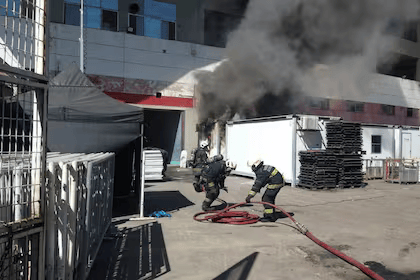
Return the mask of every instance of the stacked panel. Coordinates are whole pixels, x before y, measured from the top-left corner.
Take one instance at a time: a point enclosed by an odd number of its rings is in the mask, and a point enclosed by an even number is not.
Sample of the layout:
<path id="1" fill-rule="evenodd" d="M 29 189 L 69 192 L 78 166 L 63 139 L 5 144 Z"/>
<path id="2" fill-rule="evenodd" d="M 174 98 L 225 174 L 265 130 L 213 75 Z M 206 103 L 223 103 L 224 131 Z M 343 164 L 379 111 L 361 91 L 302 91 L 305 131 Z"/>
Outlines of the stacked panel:
<path id="1" fill-rule="evenodd" d="M 299 185 L 306 188 L 315 189 L 331 188 L 335 188 L 337 184 L 338 169 L 336 156 L 330 152 L 323 150 L 325 151 L 303 151 L 299 152 L 300 162 L 301 163 L 299 179 Z"/>

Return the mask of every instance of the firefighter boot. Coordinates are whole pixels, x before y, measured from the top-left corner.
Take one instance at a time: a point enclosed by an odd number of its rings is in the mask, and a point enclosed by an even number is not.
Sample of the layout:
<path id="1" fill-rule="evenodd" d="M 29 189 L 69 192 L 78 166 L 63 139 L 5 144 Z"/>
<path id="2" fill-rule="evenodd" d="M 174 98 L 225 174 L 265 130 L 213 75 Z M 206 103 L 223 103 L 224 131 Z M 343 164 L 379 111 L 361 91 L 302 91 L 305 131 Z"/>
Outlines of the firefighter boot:
<path id="1" fill-rule="evenodd" d="M 193 183 L 193 184 L 195 191 L 199 193 L 199 192 L 203 192 L 203 188 L 200 186 L 201 185 L 197 183 Z"/>
<path id="2" fill-rule="evenodd" d="M 274 214 L 274 212 L 272 208 L 269 208 L 264 210 L 264 214 L 263 218 L 260 218 L 260 221 L 263 222 L 275 222 L 277 220 Z"/>
<path id="3" fill-rule="evenodd" d="M 210 208 L 211 203 L 210 200 L 209 202 L 207 198 L 203 201 L 202 206 L 202 210 L 206 212 L 211 210 L 211 206 Z"/>

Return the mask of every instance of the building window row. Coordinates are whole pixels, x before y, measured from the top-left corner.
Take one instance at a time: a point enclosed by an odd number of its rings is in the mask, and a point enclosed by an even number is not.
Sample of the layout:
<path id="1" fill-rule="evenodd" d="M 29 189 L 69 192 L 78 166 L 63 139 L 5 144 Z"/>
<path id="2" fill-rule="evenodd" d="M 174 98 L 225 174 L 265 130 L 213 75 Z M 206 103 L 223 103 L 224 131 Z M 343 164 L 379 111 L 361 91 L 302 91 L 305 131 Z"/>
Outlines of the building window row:
<path id="1" fill-rule="evenodd" d="M 34 1 L 36 0 L 0 0 L 0 16 L 6 16 L 20 18 L 34 19 L 35 21 L 35 8 Z"/>
<path id="2" fill-rule="evenodd" d="M 155 38 L 171 40 L 175 40 L 176 34 L 176 5 L 174 4 L 160 2 L 152 0 L 140 0 L 135 3 L 130 4 L 128 16 L 128 33 Z M 118 16 L 118 0 L 84 0 L 84 23 L 85 27 L 113 31 L 119 31 Z M 64 23 L 71 25 L 80 26 L 80 0 L 65 0 L 65 14 Z"/>
<path id="3" fill-rule="evenodd" d="M 308 101 L 310 107 L 314 109 L 327 110 L 331 109 L 330 108 L 330 100 L 328 99 L 316 98 L 311 97 Z M 348 101 L 346 102 L 347 106 L 347 111 L 350 112 L 364 112 L 365 110 L 365 103 L 359 102 Z M 382 106 L 381 104 L 382 111 L 384 114 L 389 115 L 395 115 L 395 106 L 391 105 L 387 105 L 383 104 Z M 410 108 L 406 108 L 406 117 L 414 117 L 415 113 L 418 109 Z"/>
<path id="4" fill-rule="evenodd" d="M 364 103 L 356 102 L 347 102 L 348 111 L 353 112 L 364 112 Z"/>
<path id="5" fill-rule="evenodd" d="M 329 102 L 331 100 L 327 99 L 315 98 L 310 98 L 309 100 L 309 104 L 311 108 L 325 110 L 329 110 L 330 107 Z"/>

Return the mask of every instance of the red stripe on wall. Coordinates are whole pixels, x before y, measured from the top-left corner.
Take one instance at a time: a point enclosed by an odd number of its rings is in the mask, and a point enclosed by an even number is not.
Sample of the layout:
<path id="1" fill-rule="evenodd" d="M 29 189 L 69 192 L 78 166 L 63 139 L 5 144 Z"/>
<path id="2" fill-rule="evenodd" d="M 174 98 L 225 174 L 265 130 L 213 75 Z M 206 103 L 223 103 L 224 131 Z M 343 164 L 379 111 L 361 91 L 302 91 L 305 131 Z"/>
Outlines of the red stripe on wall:
<path id="1" fill-rule="evenodd" d="M 193 98 L 185 98 L 171 97 L 163 96 L 159 98 L 152 95 L 134 94 L 118 92 L 104 92 L 109 96 L 126 103 L 139 104 L 147 105 L 166 106 L 180 107 L 193 108 L 194 104 Z"/>

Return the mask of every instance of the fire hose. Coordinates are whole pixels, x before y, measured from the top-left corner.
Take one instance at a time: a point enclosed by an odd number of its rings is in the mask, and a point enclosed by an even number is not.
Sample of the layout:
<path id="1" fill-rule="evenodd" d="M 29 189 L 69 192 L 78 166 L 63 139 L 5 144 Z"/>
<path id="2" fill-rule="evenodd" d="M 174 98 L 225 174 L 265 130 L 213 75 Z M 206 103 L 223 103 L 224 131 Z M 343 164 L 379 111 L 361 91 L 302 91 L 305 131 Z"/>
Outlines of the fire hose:
<path id="1" fill-rule="evenodd" d="M 200 212 L 194 215 L 194 220 L 202 222 L 202 221 L 206 221 L 220 223 L 243 225 L 244 224 L 252 224 L 258 222 L 259 216 L 254 214 L 250 214 L 245 211 L 230 211 L 230 210 L 249 203 L 243 202 L 224 208 L 223 210 L 217 211 Z M 385 280 L 385 279 L 361 263 L 316 238 L 304 225 L 299 223 L 288 213 L 280 207 L 266 202 L 250 202 L 251 204 L 255 203 L 268 205 L 281 211 L 296 225 L 299 232 L 306 236 L 318 245 L 350 264 L 356 267 L 369 277 L 376 280 Z M 199 216 L 203 215 L 208 214 L 200 219 Z"/>

